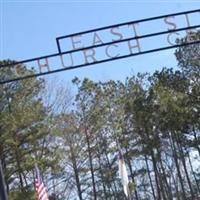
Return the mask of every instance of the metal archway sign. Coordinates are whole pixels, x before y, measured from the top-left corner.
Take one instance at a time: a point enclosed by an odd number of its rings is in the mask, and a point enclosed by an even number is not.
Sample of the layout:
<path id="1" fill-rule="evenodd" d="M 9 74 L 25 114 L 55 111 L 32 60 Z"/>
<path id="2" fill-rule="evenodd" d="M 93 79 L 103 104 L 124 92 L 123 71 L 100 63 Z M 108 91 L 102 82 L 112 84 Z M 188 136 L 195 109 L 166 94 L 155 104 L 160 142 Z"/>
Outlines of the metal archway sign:
<path id="1" fill-rule="evenodd" d="M 16 78 L 7 77 L 0 80 L 0 84 L 10 83 L 11 82 L 20 80 L 49 74 L 78 68 L 112 61 L 134 56 L 156 52 L 188 45 L 196 44 L 200 43 L 199 39 L 195 37 L 195 32 L 197 32 L 200 25 L 195 23 L 190 19 L 200 19 L 200 9 L 194 10 L 176 13 L 137 20 L 94 29 L 59 37 L 56 38 L 57 48 L 57 53 L 25 60 L 6 65 L 0 65 L 0 70 L 7 68 L 10 68 L 15 71 Z M 20 65 L 24 65 L 28 68 L 33 69 L 30 74 L 20 74 L 18 69 Z M 186 37 L 185 43 L 177 43 L 175 39 Z"/>

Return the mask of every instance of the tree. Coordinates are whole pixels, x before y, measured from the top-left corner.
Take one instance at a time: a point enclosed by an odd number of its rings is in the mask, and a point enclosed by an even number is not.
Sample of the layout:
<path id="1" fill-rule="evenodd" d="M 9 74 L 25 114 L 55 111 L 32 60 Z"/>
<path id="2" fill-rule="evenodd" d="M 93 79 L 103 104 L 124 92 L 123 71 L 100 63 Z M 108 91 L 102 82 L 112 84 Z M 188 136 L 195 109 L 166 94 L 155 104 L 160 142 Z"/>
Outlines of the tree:
<path id="1" fill-rule="evenodd" d="M 3 164 L 3 168 L 5 175 L 7 190 L 10 199 L 20 199 L 24 197 L 27 198 L 29 195 L 29 199 L 33 198 L 33 173 L 34 163 L 38 163 L 42 172 L 46 168 L 56 159 L 52 156 L 53 148 L 49 148 L 47 140 L 50 138 L 48 124 L 46 116 L 48 111 L 39 96 L 39 94 L 44 87 L 44 81 L 40 79 L 33 78 L 2 85 L 0 87 L 1 98 L 0 101 L 1 112 L 0 117 L 0 131 L 1 135 L 0 142 L 0 157 Z M 17 72 L 11 69 L 13 68 L 2 68 L 0 74 L 1 80 L 8 76 L 15 78 Z M 29 70 L 23 65 L 18 65 L 18 74 L 29 74 L 34 72 Z M 9 64 L 13 61 L 2 61 L 1 64 Z"/>

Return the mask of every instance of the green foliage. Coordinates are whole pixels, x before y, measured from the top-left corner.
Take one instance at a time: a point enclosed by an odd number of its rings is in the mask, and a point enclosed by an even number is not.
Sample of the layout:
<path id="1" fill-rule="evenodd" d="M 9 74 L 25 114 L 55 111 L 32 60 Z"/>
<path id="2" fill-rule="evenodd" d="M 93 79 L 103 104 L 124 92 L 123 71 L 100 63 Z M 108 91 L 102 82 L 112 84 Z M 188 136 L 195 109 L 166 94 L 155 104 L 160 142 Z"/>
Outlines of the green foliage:
<path id="1" fill-rule="evenodd" d="M 50 138 L 50 133 L 48 129 L 49 124 L 45 123 L 48 115 L 47 110 L 40 97 L 40 93 L 44 87 L 44 80 L 33 78 L 30 79 L 24 80 L 2 85 L 0 87 L 0 105 L 1 109 L 0 120 L 0 156 L 3 166 L 7 187 L 11 191 L 9 192 L 11 199 L 21 199 L 26 197 L 31 200 L 31 195 L 33 192 L 28 193 L 29 189 L 26 193 L 26 188 L 31 184 L 33 190 L 33 174 L 34 164 L 39 163 L 41 170 L 49 168 L 56 156 L 52 155 L 53 149 L 48 147 L 48 138 Z M 10 68 L 6 68 L 0 71 L 0 78 L 2 79 L 6 76 L 16 77 L 15 71 Z M 20 65 L 18 67 L 18 74 L 31 73 L 31 70 L 27 70 L 26 66 Z M 12 63 L 12 61 L 2 61 L 0 64 L 7 64 Z"/>
<path id="2" fill-rule="evenodd" d="M 8 199 L 11 200 L 21 200 L 23 199 L 34 200 L 36 199 L 35 192 L 33 191 L 27 191 L 22 193 L 18 191 L 11 191 L 9 194 Z"/>
<path id="3" fill-rule="evenodd" d="M 200 178 L 198 170 L 200 150 L 199 146 L 200 136 L 200 98 L 199 44 L 177 48 L 176 55 L 180 69 L 176 70 L 165 68 L 152 74 L 140 74 L 127 78 L 125 82 L 117 81 L 95 82 L 86 78 L 82 81 L 75 77 L 72 82 L 77 88 L 77 93 L 74 99 L 73 108 L 67 112 L 63 104 L 63 110 L 52 110 L 45 103 L 39 94 L 46 87 L 43 80 L 33 78 L 4 85 L 0 87 L 0 156 L 5 173 L 7 188 L 9 192 L 9 198 L 14 200 L 21 199 L 35 199 L 33 187 L 33 166 L 36 162 L 41 170 L 41 174 L 48 187 L 48 192 L 52 199 L 100 199 L 104 200 L 125 199 L 121 182 L 118 172 L 118 154 L 120 148 L 123 154 L 130 180 L 129 186 L 131 198 L 136 200 L 149 199 L 176 199 L 180 200 L 197 199 L 200 194 L 199 182 Z M 3 79 L 7 76 L 16 77 L 15 71 L 5 68 L 0 73 L 0 78 Z M 25 66 L 19 65 L 18 72 L 23 73 L 34 73 Z M 9 63 L 13 61 L 4 61 L 0 64 Z M 184 42 L 183 39 L 177 42 Z"/>

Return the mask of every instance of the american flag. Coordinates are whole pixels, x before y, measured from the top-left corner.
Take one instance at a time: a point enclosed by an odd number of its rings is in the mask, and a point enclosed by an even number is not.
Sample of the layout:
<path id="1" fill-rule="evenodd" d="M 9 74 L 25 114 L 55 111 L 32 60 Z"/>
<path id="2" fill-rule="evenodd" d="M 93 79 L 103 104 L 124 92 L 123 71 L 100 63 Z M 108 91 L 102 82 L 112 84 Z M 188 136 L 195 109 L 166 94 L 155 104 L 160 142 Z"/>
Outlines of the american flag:
<path id="1" fill-rule="evenodd" d="M 40 200 L 49 200 L 48 197 L 46 190 L 41 178 L 39 170 L 37 166 L 35 166 L 35 188 L 37 195 L 37 199 Z"/>

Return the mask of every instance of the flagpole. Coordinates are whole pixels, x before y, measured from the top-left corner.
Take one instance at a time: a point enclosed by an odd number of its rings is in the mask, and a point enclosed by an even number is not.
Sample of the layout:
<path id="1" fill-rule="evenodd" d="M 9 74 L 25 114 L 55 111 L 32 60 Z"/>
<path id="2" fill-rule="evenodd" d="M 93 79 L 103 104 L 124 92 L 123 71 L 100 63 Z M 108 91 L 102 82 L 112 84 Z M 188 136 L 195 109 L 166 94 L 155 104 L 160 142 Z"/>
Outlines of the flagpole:
<path id="1" fill-rule="evenodd" d="M 1 161 L 0 162 L 0 199 L 3 200 L 7 200 L 7 194 L 5 190 L 5 186 L 4 175 L 3 173 Z"/>

